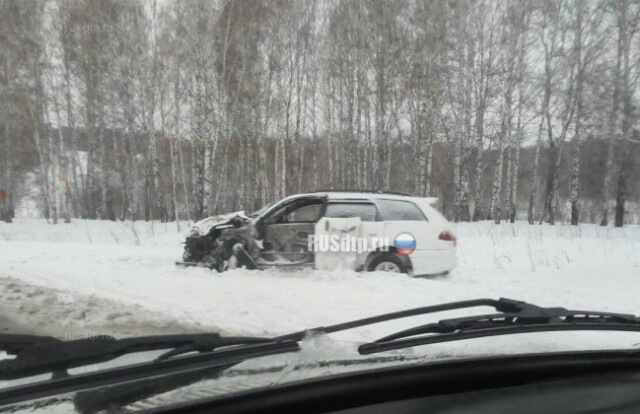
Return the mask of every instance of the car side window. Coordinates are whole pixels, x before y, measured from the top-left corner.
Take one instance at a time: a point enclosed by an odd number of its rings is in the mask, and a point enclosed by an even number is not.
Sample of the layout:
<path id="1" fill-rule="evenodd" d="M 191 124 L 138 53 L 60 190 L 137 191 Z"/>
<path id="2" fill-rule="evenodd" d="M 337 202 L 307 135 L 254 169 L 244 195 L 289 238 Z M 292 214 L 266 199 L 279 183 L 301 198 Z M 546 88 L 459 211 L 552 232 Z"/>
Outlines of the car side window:
<path id="1" fill-rule="evenodd" d="M 382 219 L 386 221 L 427 221 L 427 219 L 421 210 L 412 202 L 400 200 L 393 200 L 379 199 L 377 203 L 382 215 Z"/>
<path id="2" fill-rule="evenodd" d="M 332 218 L 345 218 L 360 217 L 362 221 L 376 221 L 377 214 L 377 210 L 374 204 L 370 203 L 357 203 L 335 202 L 329 202 L 327 206 L 325 217 Z"/>
<path id="3" fill-rule="evenodd" d="M 321 213 L 322 201 L 317 199 L 304 199 L 302 200 L 297 200 L 282 206 L 265 219 L 266 224 L 299 223 L 313 223 L 318 221 Z"/>
<path id="4" fill-rule="evenodd" d="M 319 219 L 321 208 L 321 203 L 316 204 L 306 205 L 295 210 L 290 213 L 288 217 L 288 222 L 292 223 L 294 222 L 298 223 L 313 222 L 317 222 Z"/>

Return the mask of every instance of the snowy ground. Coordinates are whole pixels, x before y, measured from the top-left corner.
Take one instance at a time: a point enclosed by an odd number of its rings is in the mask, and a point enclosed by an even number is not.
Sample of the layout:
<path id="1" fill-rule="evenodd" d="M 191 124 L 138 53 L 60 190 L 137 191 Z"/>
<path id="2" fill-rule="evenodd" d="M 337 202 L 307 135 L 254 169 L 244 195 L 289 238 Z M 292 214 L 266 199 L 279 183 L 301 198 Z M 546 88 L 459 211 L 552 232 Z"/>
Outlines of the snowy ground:
<path id="1" fill-rule="evenodd" d="M 618 229 L 593 226 L 530 226 L 525 223 L 495 225 L 488 222 L 457 225 L 459 266 L 448 277 L 412 278 L 402 274 L 302 271 L 233 271 L 221 274 L 200 268 L 177 268 L 173 263 L 181 254 L 183 236 L 177 231 L 176 224 L 96 222 L 77 220 L 70 224 L 47 225 L 42 219 L 21 219 L 12 224 L 0 223 L 0 308 L 4 310 L 1 320 L 28 331 L 72 338 L 95 334 L 125 335 L 164 332 L 215 330 L 233 334 L 273 335 L 402 309 L 463 299 L 508 297 L 547 306 L 559 306 L 640 314 L 640 226 Z M 417 322 L 413 320 L 386 326 L 373 326 L 342 334 L 350 340 L 370 339 Z"/>

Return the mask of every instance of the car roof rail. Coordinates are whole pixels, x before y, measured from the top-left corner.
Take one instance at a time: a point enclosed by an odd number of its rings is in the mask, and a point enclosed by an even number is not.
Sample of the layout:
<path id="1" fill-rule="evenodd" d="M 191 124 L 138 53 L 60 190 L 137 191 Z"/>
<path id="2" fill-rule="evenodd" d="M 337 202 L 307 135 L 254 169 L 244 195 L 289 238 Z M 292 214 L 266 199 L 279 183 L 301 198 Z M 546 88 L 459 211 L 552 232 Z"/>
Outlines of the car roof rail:
<path id="1" fill-rule="evenodd" d="M 385 194 L 402 196 L 406 196 L 413 197 L 413 195 L 409 193 L 392 191 L 374 190 L 359 190 L 341 189 L 335 190 L 337 189 L 320 189 L 312 191 L 317 193 L 324 192 L 340 192 L 351 193 L 349 192 L 358 193 L 364 193 L 381 194 Z"/>

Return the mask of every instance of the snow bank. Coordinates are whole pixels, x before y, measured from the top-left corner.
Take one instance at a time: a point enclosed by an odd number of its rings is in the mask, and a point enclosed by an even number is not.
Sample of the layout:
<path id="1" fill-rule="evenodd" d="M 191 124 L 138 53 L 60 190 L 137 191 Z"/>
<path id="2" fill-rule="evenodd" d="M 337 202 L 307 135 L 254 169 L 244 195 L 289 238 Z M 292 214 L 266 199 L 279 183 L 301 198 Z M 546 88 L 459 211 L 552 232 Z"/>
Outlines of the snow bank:
<path id="1" fill-rule="evenodd" d="M 156 221 L 138 221 L 134 222 L 128 221 L 100 221 L 75 219 L 70 223 L 47 224 L 46 220 L 40 219 L 19 218 L 10 224 L 0 222 L 0 241 L 23 241 L 56 242 L 91 244 L 159 246 L 164 245 L 176 246 L 184 239 L 182 234 L 190 225 L 186 222 L 179 222 L 163 223 Z"/>
<path id="2" fill-rule="evenodd" d="M 512 224 L 507 223 L 498 225 L 490 222 L 456 224 L 460 242 L 458 254 L 462 268 L 489 267 L 488 259 L 492 262 L 495 269 L 505 273 L 546 271 L 550 269 L 560 270 L 568 268 L 573 272 L 584 265 L 591 266 L 596 262 L 607 262 L 613 268 L 621 263 L 625 270 L 629 264 L 636 267 L 640 261 L 640 226 L 631 226 L 623 228 L 603 227 L 589 224 L 577 226 L 568 226 L 530 225 L 524 222 Z"/>

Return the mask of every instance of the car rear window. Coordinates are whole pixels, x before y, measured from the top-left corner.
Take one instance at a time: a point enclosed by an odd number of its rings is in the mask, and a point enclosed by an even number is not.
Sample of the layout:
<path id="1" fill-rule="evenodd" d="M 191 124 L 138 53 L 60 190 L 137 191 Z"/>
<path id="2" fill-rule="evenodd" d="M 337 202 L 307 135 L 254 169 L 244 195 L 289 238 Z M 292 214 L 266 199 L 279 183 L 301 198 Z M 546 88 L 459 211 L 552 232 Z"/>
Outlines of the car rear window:
<path id="1" fill-rule="evenodd" d="M 327 206 L 325 217 L 334 218 L 345 218 L 360 217 L 362 221 L 376 221 L 377 210 L 374 204 L 370 203 L 339 203 L 328 203 Z"/>
<path id="2" fill-rule="evenodd" d="M 418 207 L 413 202 L 398 200 L 391 200 L 379 199 L 377 203 L 382 215 L 382 219 L 386 221 L 427 221 L 426 217 Z"/>

